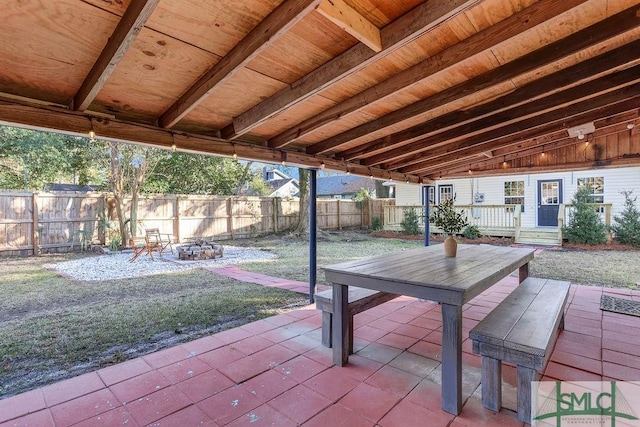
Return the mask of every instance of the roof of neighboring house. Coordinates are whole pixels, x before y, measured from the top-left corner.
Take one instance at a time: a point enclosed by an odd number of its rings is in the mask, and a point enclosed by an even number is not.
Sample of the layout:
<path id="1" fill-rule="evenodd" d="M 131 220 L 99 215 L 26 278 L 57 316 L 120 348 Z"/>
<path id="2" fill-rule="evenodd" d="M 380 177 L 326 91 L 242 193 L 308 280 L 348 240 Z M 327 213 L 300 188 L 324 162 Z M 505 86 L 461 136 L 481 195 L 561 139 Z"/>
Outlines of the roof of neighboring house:
<path id="1" fill-rule="evenodd" d="M 297 180 L 293 178 L 280 178 L 282 179 L 278 179 L 270 180 L 266 181 L 267 185 L 269 185 L 273 190 L 275 192 L 289 183 L 292 183 L 296 188 L 300 188 Z"/>
<path id="2" fill-rule="evenodd" d="M 45 185 L 45 191 L 75 191 L 84 192 L 99 191 L 102 189 L 100 185 L 93 184 L 83 185 L 70 184 L 58 183 L 50 183 Z"/>
<path id="3" fill-rule="evenodd" d="M 317 193 L 319 196 L 326 195 L 335 195 L 354 194 L 364 188 L 371 192 L 375 190 L 375 181 L 369 178 L 358 176 L 353 176 L 337 175 L 317 178 Z"/>

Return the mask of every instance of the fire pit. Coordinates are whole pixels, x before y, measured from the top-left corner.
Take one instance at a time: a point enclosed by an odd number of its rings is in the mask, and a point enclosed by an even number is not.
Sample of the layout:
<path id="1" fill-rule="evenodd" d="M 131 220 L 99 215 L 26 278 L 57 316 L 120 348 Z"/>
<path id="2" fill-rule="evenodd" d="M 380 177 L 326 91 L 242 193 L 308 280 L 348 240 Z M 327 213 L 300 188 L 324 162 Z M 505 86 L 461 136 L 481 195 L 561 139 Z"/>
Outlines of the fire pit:
<path id="1" fill-rule="evenodd" d="M 211 240 L 200 238 L 194 240 L 192 243 L 178 248 L 178 256 L 180 260 L 202 260 L 213 259 L 223 257 L 223 246 Z"/>

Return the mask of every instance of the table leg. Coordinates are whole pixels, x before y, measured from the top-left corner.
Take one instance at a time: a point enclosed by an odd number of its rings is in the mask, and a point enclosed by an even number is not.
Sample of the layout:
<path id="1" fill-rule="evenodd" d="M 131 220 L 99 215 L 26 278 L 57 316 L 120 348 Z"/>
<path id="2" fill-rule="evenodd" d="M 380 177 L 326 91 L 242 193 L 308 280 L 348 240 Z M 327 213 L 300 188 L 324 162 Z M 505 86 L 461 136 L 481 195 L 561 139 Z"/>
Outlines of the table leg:
<path id="1" fill-rule="evenodd" d="M 443 304 L 441 305 L 442 311 L 443 328 L 442 345 L 442 409 L 445 411 L 455 415 L 459 414 L 462 408 L 462 307 L 457 305 Z"/>
<path id="2" fill-rule="evenodd" d="M 521 283 L 528 277 L 529 273 L 529 267 L 528 263 L 526 263 L 519 268 L 519 283 Z"/>
<path id="3" fill-rule="evenodd" d="M 336 284 L 333 284 L 333 316 L 332 327 L 333 363 L 339 366 L 343 366 L 348 362 L 349 350 L 349 324 L 348 301 L 348 286 Z"/>

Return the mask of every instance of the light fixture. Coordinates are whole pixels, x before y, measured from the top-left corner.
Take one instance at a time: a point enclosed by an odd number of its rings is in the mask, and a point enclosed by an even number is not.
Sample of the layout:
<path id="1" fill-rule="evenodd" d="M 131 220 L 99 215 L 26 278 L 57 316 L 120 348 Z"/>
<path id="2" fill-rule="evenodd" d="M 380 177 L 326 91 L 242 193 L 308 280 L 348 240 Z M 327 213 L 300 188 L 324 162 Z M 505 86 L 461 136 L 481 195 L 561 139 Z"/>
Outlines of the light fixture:
<path id="1" fill-rule="evenodd" d="M 585 139 L 585 136 L 591 133 L 595 132 L 595 126 L 593 122 L 589 122 L 591 123 L 587 123 L 573 127 L 567 129 L 568 135 L 571 137 L 581 140 Z"/>
<path id="2" fill-rule="evenodd" d="M 171 146 L 171 150 L 174 154 L 176 152 L 177 146 L 175 142 L 174 133 L 171 133 L 172 144 Z"/>
<path id="3" fill-rule="evenodd" d="M 369 171 L 370 179 L 374 179 L 374 178 L 371 168 L 369 168 Z"/>
<path id="4" fill-rule="evenodd" d="M 232 143 L 233 150 L 233 154 L 232 156 L 234 160 L 237 160 L 238 157 L 236 152 L 236 148 L 234 143 Z"/>
<path id="5" fill-rule="evenodd" d="M 282 151 L 284 152 L 281 152 L 281 164 L 282 166 L 286 166 L 286 152 Z"/>
<path id="6" fill-rule="evenodd" d="M 409 183 L 409 178 L 405 173 L 405 182 L 408 183 Z"/>
<path id="7" fill-rule="evenodd" d="M 629 123 L 625 126 L 628 127 L 626 128 L 630 130 L 634 128 L 635 124 L 633 123 Z"/>
<path id="8" fill-rule="evenodd" d="M 503 161 L 502 165 L 505 169 L 508 165 L 506 160 L 506 156 L 503 156 Z"/>
<path id="9" fill-rule="evenodd" d="M 320 165 L 320 169 L 325 169 L 326 166 L 323 160 Z"/>
<path id="10" fill-rule="evenodd" d="M 541 153 L 541 156 L 545 156 L 546 155 L 545 151 L 545 147 L 543 146 Z"/>

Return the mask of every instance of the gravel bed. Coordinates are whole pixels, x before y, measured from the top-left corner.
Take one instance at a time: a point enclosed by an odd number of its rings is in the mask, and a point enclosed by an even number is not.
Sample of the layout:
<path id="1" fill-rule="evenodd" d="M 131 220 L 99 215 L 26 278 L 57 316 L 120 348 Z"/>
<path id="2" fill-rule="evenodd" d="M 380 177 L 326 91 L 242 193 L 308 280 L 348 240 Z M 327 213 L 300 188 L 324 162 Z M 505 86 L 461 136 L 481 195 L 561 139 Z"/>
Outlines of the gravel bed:
<path id="1" fill-rule="evenodd" d="M 196 268 L 214 268 L 232 264 L 237 264 L 245 262 L 253 262 L 278 258 L 275 254 L 266 251 L 229 246 L 224 246 L 224 257 L 215 259 L 199 261 L 184 261 L 178 259 L 177 251 L 174 246 L 174 255 L 166 251 L 161 258 L 154 253 L 154 260 L 145 255 L 141 255 L 135 262 L 129 262 L 132 256 L 132 251 L 124 251 L 120 253 L 101 255 L 45 265 L 45 267 L 55 270 L 72 279 L 87 281 L 97 281 L 130 278 L 173 272 L 184 271 Z"/>

